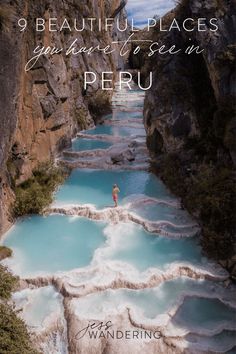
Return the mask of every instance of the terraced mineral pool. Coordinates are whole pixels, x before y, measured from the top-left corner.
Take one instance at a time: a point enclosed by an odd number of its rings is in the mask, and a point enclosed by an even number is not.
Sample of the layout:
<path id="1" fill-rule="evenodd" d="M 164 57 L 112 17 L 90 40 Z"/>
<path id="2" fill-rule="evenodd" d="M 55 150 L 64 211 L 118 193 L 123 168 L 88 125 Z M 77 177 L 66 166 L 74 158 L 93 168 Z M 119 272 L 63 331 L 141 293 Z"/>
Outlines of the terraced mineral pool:
<path id="1" fill-rule="evenodd" d="M 122 110 L 114 110 L 112 114 L 109 114 L 104 117 L 104 120 L 117 120 L 140 119 L 140 123 L 141 122 L 143 118 L 143 114 L 142 109 L 136 110 L 131 110 L 127 109 L 127 110 L 120 111 Z"/>
<path id="2" fill-rule="evenodd" d="M 62 354 L 68 354 L 67 345 L 67 329 L 64 314 L 63 297 L 51 286 L 46 286 L 36 289 L 24 289 L 13 294 L 12 299 L 14 301 L 15 309 L 19 310 L 19 314 L 29 327 L 30 332 L 35 332 L 40 335 L 42 333 L 43 342 L 40 341 L 40 353 L 49 354 L 53 353 Z"/>
<path id="3" fill-rule="evenodd" d="M 191 262 L 191 264 L 200 265 L 204 263 L 201 253 L 201 249 L 194 238 L 184 238 L 180 240 L 170 239 L 147 233 L 141 226 L 132 224 L 105 225 L 105 223 L 77 217 L 52 215 L 47 217 L 35 216 L 26 218 L 18 222 L 8 233 L 3 244 L 13 249 L 13 257 L 6 260 L 5 263 L 17 274 L 23 276 L 36 275 L 44 273 L 51 273 L 61 271 L 66 271 L 87 266 L 93 261 L 93 264 L 110 264 L 117 261 L 121 262 L 125 265 L 130 265 L 140 271 L 144 271 L 151 267 L 152 268 L 166 269 L 171 263 L 178 262 Z"/>
<path id="4" fill-rule="evenodd" d="M 214 328 L 216 331 L 217 329 L 221 330 L 227 326 L 232 327 L 236 329 L 236 309 L 231 308 L 229 307 L 218 299 L 211 299 L 199 297 L 186 297 L 184 303 L 180 307 L 174 317 L 173 322 L 179 327 L 188 329 L 191 328 L 193 332 L 202 333 L 205 331 L 211 332 Z"/>
<path id="5" fill-rule="evenodd" d="M 53 314 L 57 315 L 59 317 L 63 316 L 64 309 L 63 308 L 63 298 L 52 286 L 49 286 L 36 289 L 25 289 L 21 291 L 15 292 L 12 297 L 17 309 L 22 309 L 21 315 L 28 325 L 34 327 L 43 327 L 43 323 L 47 317 Z"/>
<path id="6" fill-rule="evenodd" d="M 99 170 L 75 169 L 64 183 L 56 194 L 55 199 L 55 204 L 93 204 L 100 208 L 108 207 L 113 205 L 111 194 L 112 185 L 116 183 L 121 187 L 121 191 L 119 197 L 121 205 L 123 199 L 132 194 L 145 194 L 151 197 L 162 198 L 168 200 L 173 198 L 164 185 L 157 177 L 150 173 L 143 171 L 107 171 Z"/>
<path id="7" fill-rule="evenodd" d="M 194 348 L 199 352 L 200 350 L 209 352 L 210 351 L 216 353 L 220 353 L 235 354 L 236 352 L 236 347 L 235 349 L 236 343 L 236 335 L 235 331 L 229 331 L 225 330 L 220 333 L 216 335 L 211 337 L 202 335 L 202 336 L 194 334 L 189 334 L 186 338 L 187 342 Z M 234 349 L 231 350 L 231 348 L 234 348 Z"/>
<path id="8" fill-rule="evenodd" d="M 99 125 L 94 129 L 84 131 L 84 133 L 91 135 L 103 134 L 117 136 L 123 137 L 136 136 L 145 136 L 145 129 L 143 128 L 137 128 L 121 127 L 106 125 Z"/>
<path id="9" fill-rule="evenodd" d="M 126 108 L 130 108 L 139 109 L 143 108 L 144 104 L 144 100 L 142 99 L 143 95 L 138 94 L 137 91 L 127 95 L 122 95 L 120 94 L 117 98 L 113 98 L 112 103 L 113 107 L 116 109 L 120 107 L 121 107 L 122 110 L 123 105 Z"/>
<path id="10" fill-rule="evenodd" d="M 130 204 L 130 209 L 136 214 L 147 220 L 151 221 L 164 220 L 174 223 L 176 225 L 190 224 L 194 222 L 193 221 L 188 213 L 183 209 L 178 206 L 167 205 L 163 203 L 155 201 L 156 200 L 143 201 L 143 196 L 137 197 L 135 198 L 129 197 L 124 200 L 124 203 Z"/>
<path id="11" fill-rule="evenodd" d="M 13 257 L 6 260 L 5 262 L 16 274 L 24 276 L 41 274 L 42 273 L 53 273 L 59 271 L 67 271 L 75 268 L 87 266 L 91 261 L 95 250 L 105 242 L 103 231 L 104 224 L 101 222 L 96 222 L 82 218 L 53 215 L 48 217 L 36 216 L 28 217 L 17 222 L 14 227 L 9 230 L 3 244 L 9 247 L 13 250 Z"/>
<path id="12" fill-rule="evenodd" d="M 109 142 L 106 142 L 98 140 L 94 140 L 79 138 L 77 138 L 72 141 L 72 151 L 82 151 L 89 150 L 102 149 L 106 149 L 112 146 L 113 145 Z"/>
<path id="13" fill-rule="evenodd" d="M 140 226 L 133 224 L 119 224 L 105 227 L 105 233 L 109 240 L 104 247 L 99 250 L 98 263 L 105 263 L 109 264 L 112 262 L 119 261 L 124 262 L 124 268 L 127 268 L 125 264 L 130 264 L 140 271 L 144 271 L 153 267 L 163 270 L 176 263 L 180 263 L 187 262 L 193 265 L 203 265 L 206 263 L 206 259 L 202 257 L 201 248 L 195 238 L 172 239 L 151 234 L 147 232 Z"/>
<path id="14" fill-rule="evenodd" d="M 82 287 L 96 279 L 96 283 L 103 283 L 107 274 L 117 275 L 118 273 L 138 282 L 146 278 L 153 272 L 160 276 L 160 270 L 170 271 L 178 263 L 190 263 L 200 268 L 210 264 L 202 255 L 200 246 L 195 238 L 172 239 L 148 233 L 142 227 L 130 222 L 113 225 L 78 217 L 52 215 L 47 217 L 31 216 L 20 220 L 6 234 L 3 244 L 13 249 L 13 257 L 2 261 L 15 273 L 25 278 L 45 274 L 54 274 L 80 268 L 82 275 L 66 274 L 65 277 L 75 283 L 81 280 Z M 217 299 L 229 292 L 216 283 L 182 277 L 174 280 L 164 282 L 158 287 L 138 290 L 122 289 L 110 289 L 71 300 L 72 307 L 79 318 L 103 320 L 108 314 L 118 315 L 129 307 L 132 315 L 135 319 L 156 325 L 157 320 L 170 319 L 167 313 L 182 300 L 182 304 L 176 312 L 169 325 L 172 329 L 184 331 L 186 342 L 190 346 L 196 344 L 198 349 L 202 347 L 218 352 L 226 348 L 232 352 L 234 331 L 229 331 L 236 323 L 236 311 Z M 83 169 L 75 169 L 55 195 L 55 205 L 80 204 L 91 204 L 99 208 L 113 206 L 111 191 L 112 185 L 116 183 L 120 186 L 119 204 L 147 220 L 171 222 L 177 226 L 167 226 L 168 230 L 178 236 L 183 225 L 186 233 L 191 232 L 191 220 L 185 211 L 179 209 L 175 199 L 160 180 L 154 174 L 143 171 L 103 171 Z M 61 298 L 51 286 L 35 290 L 28 289 L 14 294 L 13 298 L 23 309 L 23 316 L 29 326 L 42 326 L 49 313 L 61 312 Z M 135 89 L 128 93 L 126 89 L 121 92 L 117 91 L 113 100 L 113 113 L 103 118 L 114 120 L 142 119 L 143 94 Z M 125 136 L 138 135 L 138 131 L 144 132 L 143 128 L 126 128 L 122 126 L 102 125 L 85 132 L 89 134 L 104 134 Z M 112 144 L 104 141 L 78 138 L 73 141 L 72 150 L 78 151 L 109 148 Z M 63 347 L 58 353 L 64 353 Z M 206 299 L 207 295 L 213 299 Z"/>
<path id="15" fill-rule="evenodd" d="M 154 326 L 160 324 L 167 324 L 167 333 L 179 333 L 185 334 L 186 346 L 196 350 L 196 353 L 201 353 L 201 350 L 217 353 L 225 353 L 229 350 L 231 354 L 235 353 L 234 351 L 236 334 L 235 320 L 236 310 L 233 308 L 216 299 L 209 299 L 198 296 L 209 296 L 214 295 L 215 291 L 225 291 L 220 285 L 214 285 L 209 281 L 193 280 L 183 277 L 171 281 L 167 281 L 159 286 L 154 288 L 138 290 L 122 289 L 114 290 L 110 289 L 97 293 L 88 295 L 79 299 L 72 299 L 71 304 L 75 315 L 81 319 L 102 321 L 111 317 L 114 319 L 129 308 L 131 317 L 136 323 Z M 192 298 L 193 302 L 186 312 L 182 314 L 180 327 L 176 328 L 177 322 L 172 320 L 166 314 L 171 312 L 177 305 L 180 309 L 177 313 L 187 306 L 190 298 L 186 297 L 183 301 L 183 294 L 192 292 Z M 220 327 L 231 327 L 235 330 L 221 330 Z M 188 310 L 191 312 L 189 317 Z"/>
<path id="16" fill-rule="evenodd" d="M 132 317 L 140 321 L 153 320 L 159 316 L 168 313 L 174 306 L 179 305 L 182 298 L 183 293 L 191 291 L 197 295 L 199 293 L 210 294 L 214 292 L 212 283 L 207 281 L 194 281 L 184 277 L 162 283 L 159 287 L 138 290 L 124 289 L 109 289 L 101 292 L 88 295 L 82 298 L 73 300 L 76 312 L 80 318 L 90 318 L 98 320 L 103 320 L 107 314 L 111 314 L 115 315 L 120 313 L 128 308 L 132 309 Z M 205 312 L 211 316 L 211 311 L 208 310 L 209 303 L 212 311 L 217 314 L 219 310 L 219 316 L 216 321 L 211 323 L 211 330 L 217 329 L 218 324 L 227 322 L 230 326 L 235 318 L 235 310 L 224 305 L 225 315 L 222 312 L 222 303 L 214 300 L 210 300 L 202 302 L 203 298 L 193 297 L 194 301 L 197 306 L 191 308 L 191 313 L 195 313 L 196 317 L 190 317 L 189 326 L 193 326 L 197 323 L 200 329 Z M 199 316 L 199 306 L 201 306 L 200 312 Z M 205 328 L 203 323 L 203 328 Z"/>

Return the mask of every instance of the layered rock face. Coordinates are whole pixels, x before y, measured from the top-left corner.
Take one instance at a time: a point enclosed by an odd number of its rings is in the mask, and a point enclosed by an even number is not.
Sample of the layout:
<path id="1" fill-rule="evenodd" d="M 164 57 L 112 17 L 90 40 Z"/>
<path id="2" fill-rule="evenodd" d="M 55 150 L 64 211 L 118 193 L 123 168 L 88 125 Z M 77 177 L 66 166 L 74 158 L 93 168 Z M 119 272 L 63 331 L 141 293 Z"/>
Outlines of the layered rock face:
<path id="1" fill-rule="evenodd" d="M 188 55 L 183 52 L 177 55 L 154 55 L 155 59 L 147 59 L 144 70 L 154 70 L 154 83 L 151 89 L 147 92 L 144 111 L 147 133 L 149 137 L 148 141 L 150 149 L 159 152 L 181 151 L 187 139 L 194 136 L 205 137 L 210 131 L 212 136 L 216 139 L 223 149 L 229 151 L 231 158 L 235 161 L 235 146 L 233 137 L 235 133 L 235 82 L 236 78 L 235 67 L 235 57 L 234 36 L 236 29 L 235 2 L 219 1 L 208 1 L 191 0 L 182 2 L 180 6 L 167 15 L 164 20 L 166 27 L 175 18 L 181 23 L 186 18 L 206 18 L 207 30 L 190 32 L 173 30 L 169 32 L 159 33 L 158 29 L 152 31 L 151 35 L 153 40 L 166 45 L 168 48 L 174 44 L 183 49 L 192 44 L 204 50 L 202 54 Z M 209 22 L 211 18 L 217 18 L 218 31 L 210 31 Z"/>
<path id="2" fill-rule="evenodd" d="M 236 30 L 235 1 L 217 1 L 181 0 L 179 5 L 162 19 L 162 28 L 168 29 L 175 18 L 182 29 L 161 32 L 158 26 L 150 31 L 143 30 L 142 38 L 149 39 L 168 48 L 175 44 L 181 52 L 175 55 L 155 53 L 153 57 L 147 58 L 148 48 L 144 46 L 140 54 L 131 56 L 130 61 L 134 68 L 142 68 L 143 80 L 149 77 L 149 72 L 153 71 L 153 84 L 151 88 L 146 94 L 144 110 L 144 120 L 147 133 L 147 143 L 149 148 L 154 154 L 154 160 L 158 173 L 175 194 L 181 197 L 184 205 L 199 221 L 202 226 L 202 245 L 207 254 L 217 259 L 231 271 L 235 279 L 235 262 L 229 259 L 235 259 L 236 246 L 235 237 L 235 215 L 236 201 L 235 178 L 235 142 L 236 114 L 235 110 L 236 94 L 235 90 L 236 72 L 235 34 Z M 190 32 L 183 30 L 182 23 L 187 17 L 195 20 L 195 29 Z M 185 54 L 185 49 L 190 45 L 199 46 L 200 54 Z M 199 31 L 196 24 L 200 18 L 206 23 L 205 31 Z M 210 20 L 214 18 L 218 27 L 218 31 L 211 31 Z"/>
<path id="3" fill-rule="evenodd" d="M 113 40 L 118 40 L 126 36 L 127 32 L 118 32 L 115 24 L 107 31 L 91 31 L 87 28 L 81 32 L 70 31 L 65 29 L 61 32 L 50 32 L 47 25 L 49 18 L 57 18 L 60 24 L 65 17 L 72 27 L 75 18 L 82 25 L 82 18 L 100 18 L 103 22 L 105 18 L 113 17 L 121 22 L 125 20 L 125 1 L 115 0 L 97 1 L 93 0 L 47 1 L 11 1 L 5 0 L 1 3 L 0 20 L 1 59 L 0 59 L 1 71 L 0 75 L 2 91 L 0 99 L 2 109 L 0 139 L 0 172 L 1 176 L 0 205 L 0 234 L 8 227 L 9 207 L 14 198 L 14 194 L 11 187 L 24 181 L 30 177 L 33 169 L 37 168 L 38 164 L 53 158 L 63 147 L 70 145 L 71 138 L 77 131 L 93 125 L 94 121 L 92 116 L 98 104 L 106 109 L 109 105 L 109 96 L 106 91 L 102 91 L 98 81 L 85 92 L 83 89 L 84 71 L 92 71 L 99 74 L 103 71 L 115 71 L 124 65 L 124 61 L 118 58 L 117 52 L 107 55 L 98 52 L 91 55 L 83 54 L 76 56 L 66 56 L 64 52 L 53 55 L 42 56 L 30 71 L 25 72 L 24 67 L 26 63 L 33 55 L 33 51 L 37 46 L 67 48 L 76 39 L 79 46 L 89 47 L 99 45 L 103 48 Z M 41 32 L 35 32 L 35 18 L 46 18 L 46 30 Z M 17 22 L 19 18 L 27 18 L 28 26 L 24 32 L 20 32 Z"/>

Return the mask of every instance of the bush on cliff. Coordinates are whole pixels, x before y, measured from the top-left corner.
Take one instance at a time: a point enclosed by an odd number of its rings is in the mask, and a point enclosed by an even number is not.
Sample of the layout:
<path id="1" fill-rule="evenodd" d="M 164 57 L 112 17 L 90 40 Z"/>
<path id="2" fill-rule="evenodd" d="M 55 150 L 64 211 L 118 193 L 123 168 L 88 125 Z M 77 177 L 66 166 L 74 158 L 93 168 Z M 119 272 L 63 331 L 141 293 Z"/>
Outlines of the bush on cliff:
<path id="1" fill-rule="evenodd" d="M 17 312 L 10 306 L 6 304 L 1 303 L 0 306 L 0 354 L 17 354 L 21 353 L 28 354 L 36 354 L 37 352 L 33 347 L 31 339 L 24 321 L 17 317 Z"/>
<path id="2" fill-rule="evenodd" d="M 29 354 L 37 354 L 37 351 L 33 347 L 32 341 L 26 325 L 23 320 L 18 317 L 18 313 L 7 301 L 10 299 L 12 291 L 14 291 L 17 285 L 18 278 L 14 277 L 6 268 L 0 265 L 0 354 L 16 354 L 20 353 Z M 15 188 L 16 199 L 13 211 L 15 216 L 19 216 L 31 213 L 40 213 L 48 205 L 52 202 L 52 194 L 57 186 L 64 181 L 66 174 L 62 169 L 53 166 L 52 163 L 45 163 L 40 165 L 38 169 L 34 171 L 32 177 L 19 186 Z M 10 255 L 11 250 L 5 248 L 1 251 Z"/>
<path id="3" fill-rule="evenodd" d="M 236 219 L 235 216 L 236 194 L 236 186 L 230 169 L 223 167 L 219 167 L 208 165 L 201 165 L 196 176 L 191 176 L 189 186 L 188 194 L 185 199 L 186 206 L 191 210 L 198 208 L 199 209 L 200 219 L 203 225 L 203 234 L 202 243 L 204 250 L 215 259 L 226 259 L 234 254 L 232 249 L 233 241 L 233 236 L 235 232 Z"/>
<path id="4" fill-rule="evenodd" d="M 88 124 L 87 125 L 88 119 L 88 113 L 84 107 L 82 107 L 74 110 L 74 119 L 75 121 L 78 125 L 81 130 L 82 130 L 86 129 Z"/>
<path id="5" fill-rule="evenodd" d="M 232 248 L 235 231 L 236 219 L 235 211 L 236 205 L 236 187 L 231 169 L 222 166 L 218 166 L 205 163 L 198 164 L 194 172 L 182 163 L 177 154 L 168 154 L 161 163 L 160 174 L 162 178 L 173 192 L 181 197 L 184 205 L 192 214 L 198 218 L 202 224 L 202 245 L 204 250 L 213 258 L 219 260 L 223 260 L 232 256 L 234 251 Z"/>
<path id="6" fill-rule="evenodd" d="M 3 300 L 7 300 L 10 298 L 11 294 L 11 292 L 15 290 L 18 280 L 18 278 L 14 276 L 8 271 L 6 267 L 5 267 L 0 264 L 0 299 Z"/>
<path id="7" fill-rule="evenodd" d="M 15 203 L 13 209 L 14 216 L 16 217 L 28 214 L 37 214 L 42 212 L 44 208 L 48 206 L 52 202 L 53 198 L 52 196 L 57 186 L 63 182 L 66 176 L 65 171 L 58 167 L 54 167 L 51 163 L 45 163 L 40 165 L 38 169 L 34 171 L 32 177 L 23 183 L 15 189 L 16 198 Z"/>
<path id="8" fill-rule="evenodd" d="M 3 354 L 19 354 L 17 353 L 32 354 L 37 353 L 33 348 L 32 342 L 26 326 L 23 320 L 17 317 L 17 312 L 6 301 L 10 299 L 12 291 L 15 290 L 18 282 L 18 278 L 14 276 L 4 267 L 0 264 L 0 353 Z"/>

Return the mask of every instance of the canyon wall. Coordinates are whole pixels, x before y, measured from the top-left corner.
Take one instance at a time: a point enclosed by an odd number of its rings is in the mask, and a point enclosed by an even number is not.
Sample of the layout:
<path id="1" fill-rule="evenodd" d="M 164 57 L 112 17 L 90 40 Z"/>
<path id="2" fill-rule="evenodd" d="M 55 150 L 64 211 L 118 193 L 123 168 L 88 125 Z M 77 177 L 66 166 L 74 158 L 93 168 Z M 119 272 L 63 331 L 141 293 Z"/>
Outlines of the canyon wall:
<path id="1" fill-rule="evenodd" d="M 167 14 L 162 20 L 163 27 L 168 29 L 175 17 L 180 25 L 187 18 L 194 18 L 195 30 L 190 32 L 174 30 L 161 32 L 158 26 L 150 31 L 144 30 L 137 36 L 156 42 L 169 48 L 174 45 L 182 49 L 181 53 L 173 55 L 168 54 L 162 55 L 157 53 L 148 59 L 148 46 L 143 46 L 142 51 L 137 55 L 131 55 L 130 62 L 134 69 L 141 69 L 143 81 L 149 79 L 149 72 L 153 71 L 153 84 L 151 88 L 146 94 L 144 110 L 144 121 L 147 133 L 147 145 L 154 155 L 153 159 L 157 172 L 174 192 L 181 197 L 184 205 L 199 221 L 203 227 L 203 235 L 202 242 L 204 250 L 211 256 L 219 260 L 236 275 L 235 255 L 236 251 L 235 232 L 236 221 L 235 216 L 236 197 L 235 182 L 236 146 L 235 142 L 236 124 L 235 104 L 236 100 L 236 57 L 235 44 L 236 22 L 236 1 L 216 0 L 182 0 L 177 7 Z M 190 45 L 199 46 L 200 50 L 205 49 L 201 54 L 185 54 L 184 50 Z M 198 31 L 196 25 L 198 18 L 203 18 L 207 25 L 205 31 Z M 217 18 L 218 31 L 210 31 L 210 18 Z"/>
<path id="2" fill-rule="evenodd" d="M 57 18 L 60 24 L 65 17 L 72 26 L 75 18 L 81 24 L 82 18 L 94 17 L 103 19 L 113 17 L 121 22 L 126 20 L 125 5 L 127 1 L 119 0 L 70 0 L 66 1 L 40 0 L 34 1 L 2 0 L 0 10 L 0 44 L 1 48 L 0 61 L 0 70 L 1 91 L 0 100 L 1 110 L 0 157 L 0 234 L 7 229 L 11 221 L 10 208 L 11 204 L 14 200 L 14 186 L 20 184 L 31 176 L 32 172 L 40 163 L 54 158 L 62 148 L 69 146 L 72 138 L 79 130 L 93 126 L 98 105 L 102 113 L 109 109 L 109 91 L 101 91 L 101 87 L 98 81 L 85 92 L 83 88 L 83 77 L 85 71 L 92 71 L 99 74 L 103 71 L 115 72 L 126 64 L 118 56 L 117 52 L 107 55 L 98 52 L 88 55 L 83 53 L 76 56 L 66 56 L 65 53 L 44 56 L 40 58 L 31 70 L 25 72 L 24 67 L 26 63 L 33 55 L 33 51 L 36 46 L 53 46 L 67 49 L 76 38 L 79 47 L 84 46 L 88 47 L 99 45 L 103 48 L 113 40 L 123 39 L 128 33 L 118 32 L 115 23 L 109 31 L 92 31 L 88 28 L 81 32 L 70 31 L 66 28 L 61 32 L 50 32 L 47 28 L 42 32 L 35 32 L 35 18 L 45 18 L 47 25 L 49 17 Z M 18 18 L 27 18 L 28 26 L 22 33 L 17 25 Z"/>
<path id="3" fill-rule="evenodd" d="M 182 150 L 184 144 L 189 137 L 198 136 L 206 136 L 210 130 L 219 143 L 218 149 L 230 151 L 231 159 L 236 162 L 236 148 L 233 138 L 236 126 L 234 111 L 233 113 L 236 94 L 235 49 L 235 33 L 236 29 L 235 2 L 229 2 L 225 0 L 217 1 L 208 1 L 190 0 L 181 2 L 181 4 L 164 18 L 166 28 L 175 17 L 181 25 L 184 19 L 189 17 L 194 19 L 207 18 L 207 31 L 196 31 L 190 32 L 174 30 L 160 34 L 157 30 L 152 31 L 152 39 L 169 47 L 174 44 L 179 48 L 184 49 L 193 44 L 204 50 L 202 54 L 188 55 L 183 52 L 177 55 L 157 56 L 147 64 L 147 68 L 153 70 L 155 78 L 153 88 L 147 92 L 145 103 L 145 124 L 149 138 L 148 142 L 151 149 L 166 152 Z M 211 18 L 217 18 L 218 31 L 210 31 L 209 22 Z"/>

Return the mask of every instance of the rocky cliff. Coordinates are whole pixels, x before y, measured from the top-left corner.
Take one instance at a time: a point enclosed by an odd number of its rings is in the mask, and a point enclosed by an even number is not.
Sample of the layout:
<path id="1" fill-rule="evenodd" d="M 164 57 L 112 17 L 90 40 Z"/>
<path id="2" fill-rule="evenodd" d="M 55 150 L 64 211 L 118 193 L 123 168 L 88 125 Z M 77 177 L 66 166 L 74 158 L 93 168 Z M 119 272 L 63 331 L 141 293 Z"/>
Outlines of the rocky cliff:
<path id="1" fill-rule="evenodd" d="M 174 192 L 182 197 L 184 205 L 199 219 L 203 226 L 203 245 L 208 254 L 220 260 L 224 259 L 223 264 L 234 270 L 236 275 L 236 268 L 233 261 L 227 265 L 227 260 L 235 254 L 235 184 L 236 147 L 235 143 L 236 121 L 235 107 L 236 97 L 236 59 L 235 44 L 236 22 L 236 1 L 216 0 L 205 1 L 193 0 L 182 0 L 176 8 L 165 16 L 163 20 L 164 27 L 168 28 L 175 17 L 180 25 L 187 18 L 193 18 L 197 24 L 197 18 L 206 18 L 206 31 L 195 30 L 191 32 L 173 30 L 161 33 L 156 27 L 151 32 L 143 31 L 142 36 L 169 47 L 174 44 L 179 48 L 186 48 L 190 44 L 205 50 L 201 53 L 188 55 L 182 52 L 176 55 L 161 55 L 157 54 L 147 59 L 147 48 L 144 47 L 138 56 L 131 56 L 130 61 L 134 68 L 141 68 L 144 80 L 148 73 L 153 70 L 154 82 L 152 88 L 146 93 L 144 113 L 144 119 L 148 137 L 147 142 L 149 148 L 155 155 L 154 159 L 158 172 Z M 217 18 L 218 31 L 210 31 L 209 23 L 211 18 Z"/>
<path id="2" fill-rule="evenodd" d="M 232 140 L 235 127 L 235 117 L 233 113 L 235 96 L 236 95 L 235 86 L 236 75 L 235 70 L 235 33 L 236 29 L 235 2 L 221 1 L 207 1 L 190 0 L 181 2 L 179 6 L 165 17 L 165 25 L 172 22 L 175 17 L 180 24 L 187 18 L 192 18 L 196 20 L 200 18 L 206 18 L 207 31 L 197 31 L 196 26 L 193 32 L 173 30 L 169 32 L 160 33 L 155 28 L 150 34 L 153 40 L 168 46 L 176 44 L 178 48 L 186 49 L 189 44 L 197 46 L 204 50 L 202 54 L 194 54 L 188 55 L 183 52 L 177 55 L 156 56 L 146 64 L 146 68 L 154 71 L 155 80 L 152 89 L 147 92 L 145 108 L 145 123 L 149 137 L 150 149 L 168 152 L 172 151 L 181 150 L 188 137 L 202 136 L 211 130 L 212 134 L 221 141 L 223 146 L 230 152 L 232 159 L 235 163 L 235 145 Z M 210 31 L 209 22 L 211 18 L 217 18 L 218 31 Z M 222 111 L 228 114 L 222 117 Z"/>
<path id="3" fill-rule="evenodd" d="M 125 1 L 117 0 L 83 0 L 79 1 L 73 0 L 64 1 L 42 0 L 33 1 L 3 0 L 0 6 L 0 67 L 1 93 L 0 97 L 1 113 L 0 152 L 0 234 L 8 227 L 10 220 L 9 207 L 14 199 L 13 187 L 29 178 L 32 172 L 40 163 L 54 158 L 63 147 L 70 145 L 71 138 L 75 135 L 77 131 L 93 125 L 97 106 L 108 108 L 109 104 L 109 95 L 100 90 L 100 84 L 96 83 L 84 93 L 83 86 L 83 71 L 91 71 L 98 73 L 105 71 L 115 71 L 125 64 L 119 59 L 116 54 L 106 55 L 99 53 L 91 55 L 65 56 L 64 53 L 41 57 L 31 70 L 25 72 L 24 67 L 26 63 L 32 56 L 33 50 L 37 45 L 46 46 L 68 47 L 76 38 L 81 46 L 91 46 L 109 44 L 112 39 L 116 40 L 126 36 L 126 32 L 118 32 L 115 25 L 107 32 L 90 31 L 87 27 L 83 32 L 70 31 L 65 29 L 61 32 L 35 31 L 35 18 L 42 18 L 47 20 L 52 17 L 62 21 L 65 17 L 72 25 L 74 18 L 81 22 L 83 18 L 93 17 L 97 18 L 114 17 L 121 22 L 125 20 Z M 28 23 L 27 30 L 20 32 L 17 23 L 18 19 L 24 17 Z"/>

